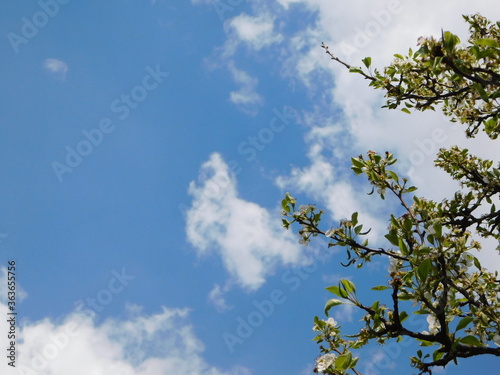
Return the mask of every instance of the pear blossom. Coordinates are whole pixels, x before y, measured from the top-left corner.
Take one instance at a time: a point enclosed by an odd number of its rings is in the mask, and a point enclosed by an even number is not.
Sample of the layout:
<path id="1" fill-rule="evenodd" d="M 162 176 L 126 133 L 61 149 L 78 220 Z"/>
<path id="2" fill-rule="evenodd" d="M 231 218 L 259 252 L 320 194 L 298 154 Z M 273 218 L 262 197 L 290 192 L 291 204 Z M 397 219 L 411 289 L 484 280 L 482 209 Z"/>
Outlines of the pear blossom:
<path id="1" fill-rule="evenodd" d="M 439 321 L 438 321 L 436 316 L 432 314 L 429 314 L 426 319 L 428 323 L 429 327 L 429 330 L 431 334 L 436 334 L 438 333 L 440 328 L 441 328 Z"/>
<path id="2" fill-rule="evenodd" d="M 333 317 L 330 317 L 324 322 L 333 327 L 334 327 L 338 324 L 334 319 Z"/>
<path id="3" fill-rule="evenodd" d="M 391 257 L 389 259 L 390 265 L 388 269 L 388 272 L 391 274 L 395 273 L 398 271 L 399 267 L 399 263 L 398 259 Z"/>
<path id="4" fill-rule="evenodd" d="M 325 232 L 325 236 L 328 237 L 333 237 L 335 234 L 335 229 L 331 228 L 333 229 L 330 229 Z"/>
<path id="5" fill-rule="evenodd" d="M 336 358 L 336 355 L 332 353 L 328 353 L 316 359 L 316 366 L 317 370 L 321 372 L 325 371 L 332 365 L 333 365 Z"/>

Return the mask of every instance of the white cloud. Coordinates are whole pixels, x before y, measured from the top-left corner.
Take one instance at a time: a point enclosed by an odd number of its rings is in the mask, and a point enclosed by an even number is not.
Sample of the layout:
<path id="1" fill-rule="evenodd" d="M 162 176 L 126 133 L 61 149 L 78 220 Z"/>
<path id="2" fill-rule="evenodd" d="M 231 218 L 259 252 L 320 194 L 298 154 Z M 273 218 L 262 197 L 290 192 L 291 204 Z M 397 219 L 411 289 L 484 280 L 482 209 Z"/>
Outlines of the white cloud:
<path id="1" fill-rule="evenodd" d="M 254 203 L 242 199 L 238 197 L 235 178 L 230 174 L 228 166 L 218 153 L 213 153 L 207 162 L 202 165 L 199 176 L 199 183 L 191 182 L 189 192 L 193 197 L 191 208 L 187 212 L 186 232 L 188 240 L 196 249 L 199 254 L 215 253 L 220 256 L 225 267 L 237 283 L 246 288 L 254 290 L 260 287 L 265 281 L 266 276 L 272 273 L 278 264 L 298 265 L 305 261 L 302 255 L 302 250 L 293 234 L 283 229 L 279 220 L 279 212 L 274 213 Z"/>
<path id="2" fill-rule="evenodd" d="M 229 305 L 226 301 L 224 295 L 230 288 L 228 282 L 226 285 L 221 287 L 219 284 L 215 284 L 213 288 L 210 292 L 208 296 L 208 300 L 216 307 L 217 311 L 221 312 L 225 312 L 232 309 L 234 306 Z"/>
<path id="3" fill-rule="evenodd" d="M 361 370 L 364 375 L 379 375 L 381 370 L 393 369 L 396 367 L 395 358 L 399 357 L 401 350 L 398 346 L 398 355 L 396 355 L 392 352 L 388 352 L 390 344 L 381 349 L 377 349 L 372 351 L 369 359 L 365 361 L 365 367 Z"/>
<path id="4" fill-rule="evenodd" d="M 47 58 L 44 63 L 44 67 L 47 71 L 60 77 L 64 79 L 68 70 L 68 65 L 63 61 L 58 59 L 52 58 Z"/>
<path id="5" fill-rule="evenodd" d="M 348 322 L 352 322 L 353 320 L 354 315 L 359 311 L 354 305 L 348 304 L 343 304 L 337 307 L 336 307 L 333 313 L 333 317 L 341 324 L 344 324 Z"/>
<path id="6" fill-rule="evenodd" d="M 234 80 L 240 87 L 237 91 L 232 91 L 230 94 L 229 100 L 248 113 L 255 114 L 258 107 L 263 101 L 262 97 L 255 91 L 258 84 L 258 79 L 250 76 L 249 74 L 236 68 L 233 62 L 229 62 L 228 68 Z"/>
<path id="7" fill-rule="evenodd" d="M 268 46 L 272 44 L 281 42 L 283 40 L 283 36 L 274 30 L 274 18 L 266 13 L 263 13 L 257 16 L 253 16 L 243 13 L 231 19 L 228 23 L 228 28 L 235 32 L 237 40 L 245 43 L 255 50 L 259 50 L 264 47 Z"/>
<path id="8" fill-rule="evenodd" d="M 284 37 L 274 29 L 274 18 L 267 13 L 261 13 L 256 17 L 243 13 L 228 19 L 223 25 L 227 35 L 227 39 L 223 46 L 216 50 L 215 58 L 207 63 L 212 68 L 221 66 L 225 66 L 229 71 L 233 79 L 238 84 L 239 89 L 230 93 L 229 100 L 248 114 L 255 115 L 259 107 L 263 102 L 263 98 L 258 94 L 256 90 L 259 80 L 246 72 L 236 67 L 234 58 L 240 45 L 245 45 L 255 52 L 276 43 L 280 43 Z M 201 3 L 197 0 L 195 4 Z"/>
<path id="9" fill-rule="evenodd" d="M 238 366 L 225 372 L 209 364 L 202 357 L 204 346 L 196 336 L 188 320 L 188 311 L 184 309 L 163 308 L 159 313 L 148 315 L 140 314 L 140 309 L 132 309 L 136 312 L 125 320 L 110 319 L 100 324 L 95 323 L 90 314 L 84 311 L 76 311 L 68 315 L 60 322 L 55 322 L 48 319 L 32 322 L 23 321 L 22 326 L 18 326 L 17 355 L 16 369 L 7 366 L 6 375 L 23 374 L 30 375 L 45 374 L 60 375 L 71 374 L 76 375 L 99 374 L 148 375 L 206 374 L 215 375 L 250 375 L 249 371 Z M 6 317 L 7 307 L 0 303 L 0 313 Z M 8 348 L 6 338 L 2 337 L 2 347 Z"/>

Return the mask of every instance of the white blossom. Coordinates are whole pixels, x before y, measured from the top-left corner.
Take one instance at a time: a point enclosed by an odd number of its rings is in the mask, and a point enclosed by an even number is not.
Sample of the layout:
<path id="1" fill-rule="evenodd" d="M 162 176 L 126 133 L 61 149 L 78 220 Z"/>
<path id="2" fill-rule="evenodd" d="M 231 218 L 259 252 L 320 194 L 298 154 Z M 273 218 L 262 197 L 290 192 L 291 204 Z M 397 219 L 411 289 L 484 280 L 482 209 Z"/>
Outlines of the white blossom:
<path id="1" fill-rule="evenodd" d="M 323 322 L 325 322 L 327 326 L 331 326 L 328 328 L 332 328 L 334 327 L 338 324 L 334 319 L 333 317 L 329 317 L 327 320 L 323 320 Z M 314 330 L 312 331 L 318 331 L 320 330 L 318 326 L 315 324 L 314 324 L 312 329 Z"/>
<path id="2" fill-rule="evenodd" d="M 326 237 L 333 237 L 335 233 L 335 229 L 330 229 L 326 231 L 325 234 Z"/>
<path id="3" fill-rule="evenodd" d="M 302 213 L 307 213 L 313 209 L 314 209 L 314 206 L 312 205 L 302 205 L 300 206 L 299 207 L 299 212 Z"/>
<path id="4" fill-rule="evenodd" d="M 336 358 L 336 355 L 332 353 L 328 353 L 316 359 L 316 366 L 318 370 L 318 371 L 322 372 L 327 370 L 334 362 Z"/>
<path id="5" fill-rule="evenodd" d="M 436 316 L 432 314 L 429 314 L 426 319 L 428 323 L 429 327 L 429 330 L 431 334 L 437 334 L 439 330 L 441 327 L 439 321 L 438 321 Z"/>
<path id="6" fill-rule="evenodd" d="M 333 327 L 334 327 L 338 324 L 334 319 L 333 317 L 329 317 L 326 321 L 325 319 L 325 323 Z"/>
<path id="7" fill-rule="evenodd" d="M 398 259 L 391 257 L 389 259 L 390 265 L 388 269 L 388 272 L 391 274 L 397 272 L 399 268 L 399 263 Z"/>

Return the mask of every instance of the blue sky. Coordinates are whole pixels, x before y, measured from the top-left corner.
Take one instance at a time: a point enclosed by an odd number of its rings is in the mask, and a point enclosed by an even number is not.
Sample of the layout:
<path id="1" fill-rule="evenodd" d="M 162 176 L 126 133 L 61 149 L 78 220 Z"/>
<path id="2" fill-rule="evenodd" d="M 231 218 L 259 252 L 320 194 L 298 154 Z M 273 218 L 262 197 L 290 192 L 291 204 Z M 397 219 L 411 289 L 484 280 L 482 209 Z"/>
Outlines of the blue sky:
<path id="1" fill-rule="evenodd" d="M 391 61 L 393 54 L 415 47 L 418 36 L 439 34 L 442 28 L 466 35 L 460 14 L 480 12 L 497 20 L 499 7 L 494 0 L 473 4 L 466 0 L 437 5 L 428 0 L 404 2 L 297 0 L 85 1 L 42 0 L 38 2 L 3 2 L 0 6 L 1 105 L 0 116 L 0 265 L 3 274 L 8 261 L 15 260 L 18 285 L 18 369 L 14 371 L 1 360 L 2 373 L 105 374 L 310 374 L 318 351 L 311 331 L 313 315 L 320 315 L 328 295 L 324 288 L 345 277 L 353 280 L 369 302 L 376 298 L 368 287 L 384 283 L 388 265 L 381 260 L 361 272 L 339 267 L 343 252 L 329 252 L 321 241 L 306 248 L 299 246 L 297 234 L 281 229 L 279 202 L 288 190 L 304 203 L 316 203 L 327 211 L 324 225 L 332 225 L 355 211 L 381 237 L 389 211 L 398 209 L 395 202 L 379 202 L 366 196 L 368 186 L 349 172 L 349 158 L 371 149 L 394 152 L 401 161 L 400 171 L 409 175 L 422 194 L 439 200 L 457 188 L 431 164 L 437 147 L 461 143 L 480 155 L 498 160 L 499 152 L 484 136 L 469 142 L 438 113 L 408 115 L 380 110 L 382 95 L 368 88 L 366 83 L 331 62 L 320 47 L 323 41 L 353 65 L 369 55 L 380 68 Z M 372 346 L 360 353 L 365 363 L 359 366 L 364 375 L 411 373 L 407 358 L 413 348 Z M 476 367 L 493 370 L 494 360 L 481 357 L 440 373 L 464 375 Z M 357 327 L 359 316 L 351 309 L 338 309 L 334 316 L 350 333 Z M 0 338 L 7 343 L 5 274 L 0 289 Z M 499 270 L 497 258 L 486 251 L 481 257 Z"/>

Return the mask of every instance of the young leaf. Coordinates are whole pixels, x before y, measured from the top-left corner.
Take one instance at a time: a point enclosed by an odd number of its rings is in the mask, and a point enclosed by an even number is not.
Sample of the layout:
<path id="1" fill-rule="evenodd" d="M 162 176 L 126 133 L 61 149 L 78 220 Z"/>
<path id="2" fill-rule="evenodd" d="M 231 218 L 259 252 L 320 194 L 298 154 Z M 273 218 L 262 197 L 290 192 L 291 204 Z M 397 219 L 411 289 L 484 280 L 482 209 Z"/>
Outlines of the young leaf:
<path id="1" fill-rule="evenodd" d="M 342 289 L 338 286 L 329 286 L 331 287 L 327 287 L 326 290 L 342 298 L 347 298 L 348 296 L 347 292 L 343 289 Z"/>
<path id="2" fill-rule="evenodd" d="M 380 291 L 385 290 L 390 288 L 387 286 L 381 285 L 379 286 L 378 286 L 371 288 L 371 290 Z"/>
<path id="3" fill-rule="evenodd" d="M 333 307 L 342 304 L 343 302 L 337 299 L 330 299 L 325 305 L 324 311 L 326 316 L 328 316 L 329 310 Z"/>
<path id="4" fill-rule="evenodd" d="M 349 70 L 350 73 L 363 73 L 362 69 L 358 67 L 351 67 Z"/>
<path id="5" fill-rule="evenodd" d="M 427 258 L 418 266 L 417 271 L 418 276 L 420 280 L 420 281 L 424 281 L 426 279 L 430 272 L 432 264 L 430 259 Z"/>
<path id="6" fill-rule="evenodd" d="M 480 45 L 496 48 L 500 48 L 500 46 L 498 42 L 496 40 L 488 38 L 483 38 L 485 39 L 479 39 L 473 42 L 475 43 L 473 44 Z"/>
<path id="7" fill-rule="evenodd" d="M 354 293 L 356 292 L 356 288 L 354 283 L 349 280 L 345 279 L 342 279 L 341 282 L 342 286 L 345 288 L 348 293 Z"/>
<path id="8" fill-rule="evenodd" d="M 363 64 L 367 67 L 365 68 L 370 68 L 371 64 L 371 59 L 372 61 L 371 57 L 367 57 L 363 59 L 362 60 Z"/>
<path id="9" fill-rule="evenodd" d="M 460 330 L 464 328 L 473 321 L 473 317 L 465 317 L 461 319 L 457 325 L 456 330 L 456 331 Z"/>
<path id="10" fill-rule="evenodd" d="M 466 336 L 460 339 L 460 342 L 466 345 L 475 346 L 483 346 L 482 342 L 477 338 L 474 336 L 468 335 L 470 336 Z"/>
<path id="11" fill-rule="evenodd" d="M 408 317 L 408 313 L 404 312 L 406 311 L 401 311 L 399 314 L 399 319 L 401 323 L 405 321 Z"/>

